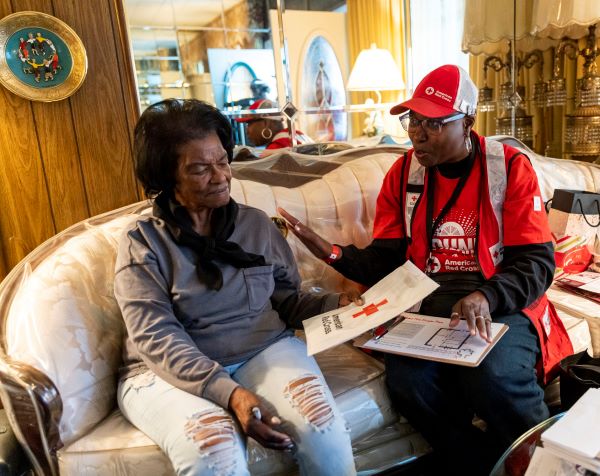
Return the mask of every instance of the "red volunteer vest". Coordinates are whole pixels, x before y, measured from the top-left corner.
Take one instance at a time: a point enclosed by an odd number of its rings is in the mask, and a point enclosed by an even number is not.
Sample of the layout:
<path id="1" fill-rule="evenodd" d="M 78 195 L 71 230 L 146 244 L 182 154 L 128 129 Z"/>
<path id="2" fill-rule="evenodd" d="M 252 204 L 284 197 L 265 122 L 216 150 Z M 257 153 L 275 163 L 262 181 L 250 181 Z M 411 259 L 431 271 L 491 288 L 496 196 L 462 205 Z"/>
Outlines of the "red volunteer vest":
<path id="1" fill-rule="evenodd" d="M 486 280 L 501 270 L 505 237 L 504 222 L 504 208 L 508 179 L 507 172 L 510 158 L 519 153 L 517 149 L 483 137 L 479 137 L 482 152 L 480 160 L 476 160 L 469 180 L 476 180 L 479 176 L 480 186 L 479 216 L 480 220 L 475 249 L 476 259 Z M 415 160 L 413 162 L 411 148 L 401 170 L 401 197 L 404 197 L 402 208 L 404 212 L 404 231 L 408 241 L 407 258 L 425 272 L 429 251 L 426 233 L 426 178 L 427 170 Z M 554 307 L 544 294 L 522 312 L 531 319 L 540 339 L 542 357 L 538 374 L 542 376 L 544 383 L 549 382 L 558 370 L 558 364 L 562 358 L 573 353 L 573 349 L 567 333 Z M 530 237 L 526 225 L 516 222 L 514 226 L 525 227 L 525 233 L 520 227 L 522 245 L 550 241 L 550 239 L 540 241 L 538 232 L 531 228 Z M 532 210 L 543 213 L 543 205 L 538 189 L 531 205 Z"/>

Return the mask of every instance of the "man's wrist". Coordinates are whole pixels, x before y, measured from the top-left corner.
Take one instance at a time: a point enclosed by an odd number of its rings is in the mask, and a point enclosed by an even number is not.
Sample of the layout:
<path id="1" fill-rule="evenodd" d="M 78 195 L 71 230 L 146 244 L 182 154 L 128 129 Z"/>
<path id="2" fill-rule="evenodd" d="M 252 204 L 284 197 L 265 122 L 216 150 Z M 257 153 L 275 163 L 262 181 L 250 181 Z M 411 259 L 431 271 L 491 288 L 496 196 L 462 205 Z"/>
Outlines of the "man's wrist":
<path id="1" fill-rule="evenodd" d="M 342 250 L 341 249 L 338 245 L 334 244 L 333 245 L 329 255 L 323 259 L 324 262 L 331 265 L 332 263 L 336 261 L 340 258 L 342 254 Z"/>

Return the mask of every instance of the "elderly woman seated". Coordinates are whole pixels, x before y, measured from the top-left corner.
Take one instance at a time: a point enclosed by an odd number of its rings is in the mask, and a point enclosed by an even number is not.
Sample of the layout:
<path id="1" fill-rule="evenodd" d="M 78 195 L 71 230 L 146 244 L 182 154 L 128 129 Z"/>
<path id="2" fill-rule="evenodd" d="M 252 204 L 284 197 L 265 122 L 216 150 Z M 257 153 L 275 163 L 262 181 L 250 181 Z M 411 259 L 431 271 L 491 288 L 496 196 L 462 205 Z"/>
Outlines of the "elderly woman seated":
<path id="1" fill-rule="evenodd" d="M 245 436 L 252 437 L 267 448 L 290 452 L 298 463 L 301 474 L 355 475 L 349 434 L 316 362 L 307 355 L 305 344 L 295 337 L 291 328 L 299 326 L 303 319 L 359 299 L 345 294 L 311 295 L 300 291 L 300 280 L 291 250 L 281 233 L 261 210 L 238 204 L 230 197 L 232 142 L 231 128 L 226 118 L 210 105 L 196 100 L 167 100 L 147 108 L 135 129 L 136 173 L 148 196 L 154 199 L 153 214 L 136 222 L 121 238 L 116 265 L 115 292 L 127 329 L 123 364 L 117 398 L 123 414 L 163 449 L 179 475 L 220 474 L 236 475 L 249 474 L 245 457 Z"/>

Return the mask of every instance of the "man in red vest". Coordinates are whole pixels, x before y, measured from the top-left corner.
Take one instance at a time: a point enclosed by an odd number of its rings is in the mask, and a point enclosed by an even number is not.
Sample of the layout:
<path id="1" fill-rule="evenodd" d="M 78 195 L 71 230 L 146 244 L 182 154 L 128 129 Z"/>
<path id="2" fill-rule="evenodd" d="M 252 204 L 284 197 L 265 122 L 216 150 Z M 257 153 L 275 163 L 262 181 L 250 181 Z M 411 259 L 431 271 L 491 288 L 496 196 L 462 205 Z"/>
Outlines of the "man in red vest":
<path id="1" fill-rule="evenodd" d="M 433 447 L 440 474 L 488 474 L 497 458 L 520 434 L 549 417 L 542 387 L 554 374 L 561 358 L 573 352 L 565 329 L 544 292 L 552 282 L 554 267 L 553 247 L 536 175 L 528 158 L 518 150 L 478 135 L 472 130 L 477 102 L 477 89 L 463 68 L 447 64 L 430 72 L 418 85 L 412 98 L 392 108 L 391 114 L 401 114 L 400 119 L 414 147 L 395 163 L 386 175 L 377 203 L 372 242 L 367 248 L 332 245 L 283 210 L 282 214 L 291 224 L 290 228 L 312 252 L 349 278 L 370 286 L 409 259 L 440 285 L 420 306 L 419 313 L 450 318 L 450 327 L 465 319 L 472 334 L 489 341 L 492 321 L 508 324 L 509 329 L 479 366 L 471 368 L 386 354 L 387 384 L 392 400 L 402 414 L 423 434 Z M 483 432 L 471 424 L 475 415 L 485 421 L 488 430 Z"/>

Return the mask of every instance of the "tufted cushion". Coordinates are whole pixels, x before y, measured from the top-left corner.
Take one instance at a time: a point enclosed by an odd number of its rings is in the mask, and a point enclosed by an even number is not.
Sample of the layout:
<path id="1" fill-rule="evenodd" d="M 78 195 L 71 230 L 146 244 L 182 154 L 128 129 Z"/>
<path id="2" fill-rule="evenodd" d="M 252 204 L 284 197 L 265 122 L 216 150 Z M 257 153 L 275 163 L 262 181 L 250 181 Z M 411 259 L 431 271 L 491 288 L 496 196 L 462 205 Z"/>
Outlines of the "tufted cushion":
<path id="1" fill-rule="evenodd" d="M 113 292 L 114 263 L 118 236 L 126 225 L 132 221 L 132 216 L 125 216 L 100 226 L 93 226 L 82 233 L 73 237 L 47 258 L 29 275 L 20 287 L 11 306 L 6 328 L 7 352 L 9 356 L 42 370 L 54 383 L 62 397 L 63 411 L 59 429 L 62 441 L 67 444 L 85 434 L 114 408 L 117 370 L 121 360 L 121 348 L 124 325 Z"/>

